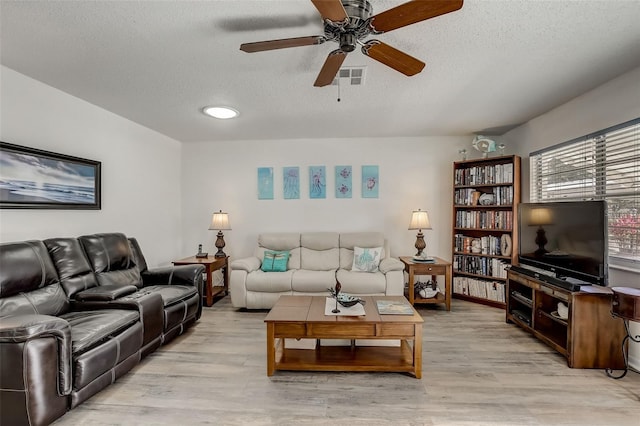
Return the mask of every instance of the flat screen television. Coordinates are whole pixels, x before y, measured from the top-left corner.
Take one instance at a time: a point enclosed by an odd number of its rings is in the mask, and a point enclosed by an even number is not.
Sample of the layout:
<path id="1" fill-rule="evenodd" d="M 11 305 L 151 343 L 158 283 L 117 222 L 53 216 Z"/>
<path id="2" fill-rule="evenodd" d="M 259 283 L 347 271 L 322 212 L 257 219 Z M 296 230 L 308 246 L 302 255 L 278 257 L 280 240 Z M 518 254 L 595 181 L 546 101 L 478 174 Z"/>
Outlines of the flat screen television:
<path id="1" fill-rule="evenodd" d="M 575 202 L 529 203 L 520 203 L 518 213 L 518 258 L 520 265 L 527 265 L 542 269 L 554 274 L 556 278 L 564 279 L 572 278 L 581 282 L 592 284 L 607 285 L 608 265 L 608 244 L 607 207 L 605 201 L 577 201 Z"/>

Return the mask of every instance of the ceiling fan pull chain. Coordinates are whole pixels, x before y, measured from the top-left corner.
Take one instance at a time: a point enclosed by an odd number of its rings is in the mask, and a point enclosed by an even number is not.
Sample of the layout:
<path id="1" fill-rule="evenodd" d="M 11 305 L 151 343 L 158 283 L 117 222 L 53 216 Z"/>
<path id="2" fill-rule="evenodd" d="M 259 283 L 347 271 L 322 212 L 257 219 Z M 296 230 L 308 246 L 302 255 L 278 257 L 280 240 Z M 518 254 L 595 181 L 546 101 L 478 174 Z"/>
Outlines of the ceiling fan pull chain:
<path id="1" fill-rule="evenodd" d="M 341 101 L 340 92 L 340 78 L 338 75 L 337 81 L 338 93 L 337 102 L 340 102 Z"/>

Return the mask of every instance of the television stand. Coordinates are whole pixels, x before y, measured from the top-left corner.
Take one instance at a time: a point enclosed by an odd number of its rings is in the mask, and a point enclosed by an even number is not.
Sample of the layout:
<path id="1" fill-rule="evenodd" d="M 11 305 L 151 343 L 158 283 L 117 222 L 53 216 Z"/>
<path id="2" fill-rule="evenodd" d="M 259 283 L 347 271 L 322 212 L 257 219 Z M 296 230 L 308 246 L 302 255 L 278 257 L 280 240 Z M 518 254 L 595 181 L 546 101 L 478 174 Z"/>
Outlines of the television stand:
<path id="1" fill-rule="evenodd" d="M 590 283 L 584 282 L 580 282 L 570 281 L 565 279 L 559 278 L 553 275 L 538 272 L 530 269 L 515 265 L 514 265 L 509 268 L 520 274 L 525 275 L 532 278 L 561 288 L 570 291 L 580 291 L 581 286 L 590 285 Z"/>
<path id="2" fill-rule="evenodd" d="M 590 368 L 620 370 L 625 368 L 625 360 L 620 350 L 626 331 L 621 319 L 612 317 L 610 311 L 613 292 L 608 288 L 594 285 L 580 287 L 574 291 L 546 281 L 547 278 L 558 278 L 545 276 L 540 279 L 520 272 L 520 267 L 511 267 L 507 273 L 506 296 L 507 301 L 506 312 L 506 323 L 514 323 L 557 351 L 567 359 L 568 366 L 572 368 Z M 565 320 L 558 313 L 558 302 L 568 305 L 568 315 Z"/>

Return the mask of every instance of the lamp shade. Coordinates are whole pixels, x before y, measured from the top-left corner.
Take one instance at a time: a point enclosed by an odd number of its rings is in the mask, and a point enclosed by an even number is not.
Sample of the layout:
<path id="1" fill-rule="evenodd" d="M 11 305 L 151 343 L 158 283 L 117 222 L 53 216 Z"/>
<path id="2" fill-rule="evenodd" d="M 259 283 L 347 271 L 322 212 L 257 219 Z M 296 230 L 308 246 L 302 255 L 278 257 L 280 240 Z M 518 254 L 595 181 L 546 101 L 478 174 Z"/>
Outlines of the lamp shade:
<path id="1" fill-rule="evenodd" d="M 535 226 L 536 225 L 548 225 L 552 224 L 552 214 L 550 209 L 546 208 L 533 208 L 530 213 L 530 218 L 529 225 Z"/>
<path id="2" fill-rule="evenodd" d="M 210 225 L 209 230 L 231 230 L 229 220 L 228 213 L 224 212 L 221 210 L 218 212 L 214 212 L 212 218 L 211 224 Z"/>
<path id="3" fill-rule="evenodd" d="M 419 209 L 413 211 L 408 230 L 431 229 L 429 218 L 427 212 Z"/>

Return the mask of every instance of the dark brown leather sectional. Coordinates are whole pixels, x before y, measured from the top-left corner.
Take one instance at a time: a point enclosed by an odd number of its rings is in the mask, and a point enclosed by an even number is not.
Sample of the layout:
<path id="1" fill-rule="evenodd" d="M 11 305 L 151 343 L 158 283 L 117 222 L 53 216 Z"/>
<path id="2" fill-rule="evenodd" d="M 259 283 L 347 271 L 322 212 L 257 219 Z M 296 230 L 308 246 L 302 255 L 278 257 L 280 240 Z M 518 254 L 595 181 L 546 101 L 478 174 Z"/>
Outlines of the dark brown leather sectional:
<path id="1" fill-rule="evenodd" d="M 84 235 L 78 238 L 55 238 L 46 240 L 5 243 L 0 245 L 0 425 L 47 425 L 109 385 L 136 365 L 140 359 L 175 337 L 200 318 L 202 310 L 203 266 L 190 265 L 148 269 L 137 241 L 120 233 Z"/>

